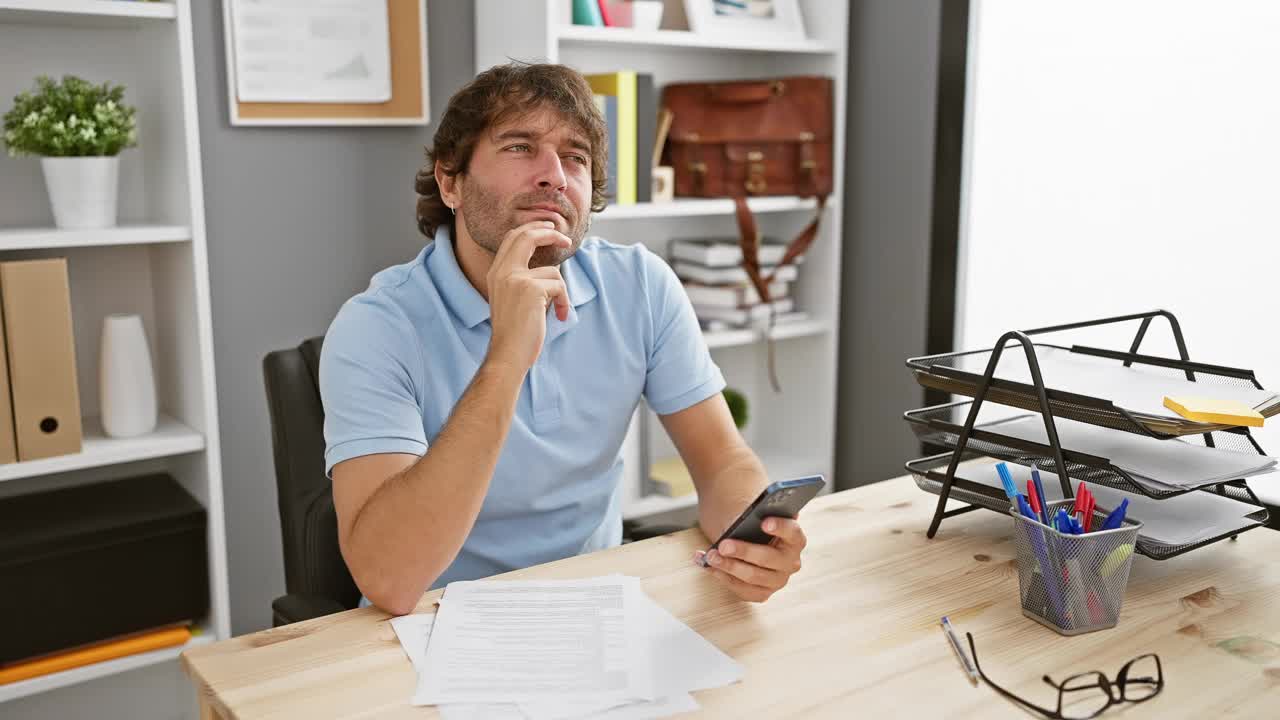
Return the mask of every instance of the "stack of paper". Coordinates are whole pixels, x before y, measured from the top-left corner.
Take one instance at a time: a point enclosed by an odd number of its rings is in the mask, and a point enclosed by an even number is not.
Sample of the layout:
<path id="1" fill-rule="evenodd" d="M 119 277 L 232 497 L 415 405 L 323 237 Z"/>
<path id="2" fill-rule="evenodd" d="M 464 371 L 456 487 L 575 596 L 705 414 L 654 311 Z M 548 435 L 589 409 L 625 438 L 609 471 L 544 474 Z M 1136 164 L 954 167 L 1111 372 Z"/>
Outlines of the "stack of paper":
<path id="1" fill-rule="evenodd" d="M 1194 543 L 1246 528 L 1257 523 L 1245 518 L 1262 508 L 1206 491 L 1196 491 L 1171 500 L 1160 501 L 1115 490 L 1088 482 L 1088 488 L 1098 501 L 1097 511 L 1108 512 L 1118 506 L 1125 498 L 1129 501 L 1126 517 L 1143 523 L 1139 536 L 1148 541 L 1171 547 Z M 966 471 L 965 478 L 996 488 L 1002 487 L 997 472 L 991 467 Z M 1045 494 L 1050 501 L 1062 500 L 1064 496 L 1056 473 L 1040 471 Z M 1009 464 L 1017 487 L 1024 487 L 1030 476 L 1030 469 Z M 1078 492 L 1079 481 L 1071 479 L 1073 493 Z"/>
<path id="2" fill-rule="evenodd" d="M 390 621 L 420 678 L 412 705 L 438 705 L 446 718 L 494 717 L 527 720 L 571 720 L 588 717 L 615 720 L 648 720 L 698 708 L 689 692 L 727 685 L 742 678 L 742 667 L 644 595 L 637 578 L 613 575 L 573 581 L 482 581 L 449 583 L 436 615 L 408 615 Z"/>
<path id="3" fill-rule="evenodd" d="M 1238 402 L 1268 417 L 1280 413 L 1280 394 L 1251 387 L 1191 381 L 1176 371 L 1141 365 L 1126 367 L 1119 361 L 1088 355 L 1046 345 L 1036 345 L 1036 354 L 1046 388 L 1112 401 L 1115 406 L 1124 409 L 1151 430 L 1171 434 L 1188 434 L 1219 426 L 1191 421 L 1163 405 L 1165 396 L 1195 395 Z M 1010 346 L 1002 355 L 995 371 L 995 378 L 1032 385 L 1031 374 L 1022 348 Z M 930 361 L 980 376 L 984 374 L 991 355 L 991 351 L 971 353 Z M 917 378 L 924 384 L 952 392 L 973 395 L 973 384 L 921 371 Z"/>
<path id="4" fill-rule="evenodd" d="M 1271 472 L 1278 463 L 1274 457 L 1196 445 L 1177 439 L 1161 440 L 1124 432 L 1119 432 L 1057 417 L 1055 423 L 1061 445 L 1065 449 L 1106 458 L 1115 466 L 1125 471 L 1136 481 L 1153 490 L 1164 491 L 1173 488 L 1193 489 L 1225 481 Z M 1049 444 L 1043 418 L 1038 414 L 999 424 L 991 429 L 1001 434 L 1043 444 Z"/>

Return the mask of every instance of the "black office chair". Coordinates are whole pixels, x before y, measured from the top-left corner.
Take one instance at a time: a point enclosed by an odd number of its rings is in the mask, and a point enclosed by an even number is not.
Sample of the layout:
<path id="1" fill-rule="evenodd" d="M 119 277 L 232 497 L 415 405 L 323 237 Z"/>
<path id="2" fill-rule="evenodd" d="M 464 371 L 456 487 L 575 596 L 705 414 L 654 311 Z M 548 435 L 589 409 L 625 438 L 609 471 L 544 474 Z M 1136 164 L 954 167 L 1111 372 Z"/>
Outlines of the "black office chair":
<path id="1" fill-rule="evenodd" d="M 264 378 L 271 426 L 287 594 L 272 601 L 274 627 L 357 607 L 361 595 L 341 556 L 330 482 L 324 471 L 324 413 L 319 392 L 318 371 L 323 337 L 313 337 L 292 349 L 270 352 L 263 360 Z"/>
<path id="2" fill-rule="evenodd" d="M 269 352 L 262 361 L 271 426 L 287 594 L 273 600 L 273 626 L 288 624 L 356 607 L 361 595 L 340 553 L 331 484 L 324 471 L 324 412 L 319 391 L 318 370 L 323 337 L 313 337 L 294 348 Z M 624 524 L 625 541 L 635 541 L 682 530 L 681 526 L 650 524 L 629 521 Z"/>

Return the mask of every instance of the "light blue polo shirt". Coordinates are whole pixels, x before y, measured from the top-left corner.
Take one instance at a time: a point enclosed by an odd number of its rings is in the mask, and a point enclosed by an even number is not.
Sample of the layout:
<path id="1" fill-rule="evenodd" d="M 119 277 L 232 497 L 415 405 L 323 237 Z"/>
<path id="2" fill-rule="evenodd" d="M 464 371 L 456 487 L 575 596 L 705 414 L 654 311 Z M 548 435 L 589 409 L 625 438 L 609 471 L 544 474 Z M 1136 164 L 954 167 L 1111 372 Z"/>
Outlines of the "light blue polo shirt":
<path id="1" fill-rule="evenodd" d="M 725 383 L 709 352 L 689 300 L 668 264 L 641 245 L 623 246 L 590 237 L 561 268 L 573 308 L 563 323 L 549 309 L 544 347 L 521 387 L 517 408 L 480 513 L 457 558 L 432 586 L 482 577 L 617 545 L 621 542 L 622 442 L 641 395 L 659 415 L 681 411 L 723 390 Z M 412 262 L 383 270 L 373 277 L 368 289 L 344 303 L 325 336 L 320 366 L 320 388 L 325 412 L 326 472 L 344 460 L 373 453 L 426 453 L 484 359 L 491 335 L 488 304 L 459 269 L 448 228 L 443 228 Z"/>

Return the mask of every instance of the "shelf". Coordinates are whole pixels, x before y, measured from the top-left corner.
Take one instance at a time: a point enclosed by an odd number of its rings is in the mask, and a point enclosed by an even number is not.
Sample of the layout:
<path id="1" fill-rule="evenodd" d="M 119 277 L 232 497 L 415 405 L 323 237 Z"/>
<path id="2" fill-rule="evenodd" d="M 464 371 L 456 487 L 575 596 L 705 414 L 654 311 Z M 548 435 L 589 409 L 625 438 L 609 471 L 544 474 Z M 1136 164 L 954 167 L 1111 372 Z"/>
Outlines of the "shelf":
<path id="1" fill-rule="evenodd" d="M 751 345 L 764 340 L 767 331 L 761 329 L 730 329 L 704 332 L 704 337 L 710 349 Z M 826 322 L 819 320 L 807 320 L 780 325 L 770 334 L 774 340 L 782 340 L 792 338 L 812 336 L 827 333 L 830 328 Z"/>
<path id="2" fill-rule="evenodd" d="M 178 659 L 181 653 L 191 648 L 212 643 L 216 638 L 206 629 L 185 644 L 118 658 L 17 682 L 0 685 L 0 703 L 104 677 L 115 675 L 136 669 Z"/>
<path id="3" fill-rule="evenodd" d="M 673 498 L 660 495 L 647 495 L 639 500 L 625 505 L 623 509 L 623 518 L 628 520 L 665 512 L 691 507 L 697 504 L 697 494 L 692 492 L 688 494 Z"/>
<path id="4" fill-rule="evenodd" d="M 51 25 L 60 25 L 76 27 L 138 27 L 145 23 L 176 19 L 176 7 L 170 3 L 151 3 L 117 0 L 0 0 L 0 23 Z"/>
<path id="5" fill-rule="evenodd" d="M 640 31 L 628 28 L 618 28 L 569 25 L 563 25 L 555 29 L 559 41 L 562 46 L 587 45 L 628 45 L 655 48 L 670 47 L 701 49 L 785 53 L 829 54 L 835 52 L 834 48 L 812 39 L 801 40 L 779 39 L 759 36 L 717 35 L 701 34 L 679 30 Z"/>
<path id="6" fill-rule="evenodd" d="M 151 225 L 127 225 L 100 229 L 78 230 L 65 230 L 49 228 L 22 228 L 0 229 L 0 250 L 43 249 L 185 242 L 192 241 L 192 229 L 187 226 Z"/>
<path id="7" fill-rule="evenodd" d="M 85 418 L 83 422 L 83 450 L 79 453 L 36 460 L 0 465 L 0 482 L 54 473 L 58 473 L 188 453 L 204 450 L 205 440 L 202 434 L 170 417 L 161 415 L 154 431 L 142 436 L 119 439 L 106 436 L 97 418 Z"/>
<path id="8" fill-rule="evenodd" d="M 791 479 L 820 473 L 823 462 L 795 453 L 757 450 L 771 481 Z M 674 498 L 658 495 L 648 495 L 638 500 L 624 505 L 622 513 L 624 519 L 636 519 L 655 514 L 692 507 L 698 502 L 696 492 Z"/>
<path id="9" fill-rule="evenodd" d="M 621 219 L 658 219 L 679 217 L 720 215 L 731 216 L 736 212 L 733 200 L 726 198 L 678 198 L 669 202 L 653 203 L 638 203 L 630 205 L 610 205 L 594 216 L 593 220 L 602 221 Z M 783 212 L 815 209 L 816 199 L 791 196 L 749 197 L 747 206 L 755 213 Z M 833 203 L 829 199 L 828 208 Z"/>

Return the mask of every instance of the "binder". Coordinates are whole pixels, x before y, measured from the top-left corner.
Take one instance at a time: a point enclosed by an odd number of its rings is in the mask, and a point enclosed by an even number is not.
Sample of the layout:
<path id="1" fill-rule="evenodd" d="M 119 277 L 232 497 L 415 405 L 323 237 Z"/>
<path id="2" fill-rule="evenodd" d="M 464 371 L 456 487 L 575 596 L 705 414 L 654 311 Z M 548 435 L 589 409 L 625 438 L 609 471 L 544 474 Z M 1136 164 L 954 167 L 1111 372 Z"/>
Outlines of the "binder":
<path id="1" fill-rule="evenodd" d="M 618 98 L 612 95 L 594 94 L 593 98 L 606 122 L 607 134 L 606 138 L 608 159 L 606 170 L 606 196 L 612 199 L 617 197 L 618 179 Z"/>
<path id="2" fill-rule="evenodd" d="M 0 464 L 12 463 L 17 461 L 16 439 L 13 418 L 13 407 L 11 401 L 7 354 L 5 349 L 2 305 L 0 305 Z"/>
<path id="3" fill-rule="evenodd" d="M 0 263 L 0 299 L 3 309 L 17 452 L 20 462 L 81 452 L 82 432 L 66 259 L 51 259 Z"/>
<path id="4" fill-rule="evenodd" d="M 637 130 L 637 73 L 633 71 L 621 71 L 609 73 L 585 75 L 594 94 L 610 95 L 617 98 L 618 114 L 618 152 L 616 196 L 613 201 L 618 205 L 634 205 L 637 201 L 637 181 L 638 177 L 637 158 L 638 141 Z"/>
<path id="5" fill-rule="evenodd" d="M 636 131 L 637 137 L 636 160 L 636 194 L 637 202 L 652 202 L 653 166 L 652 160 L 653 150 L 656 140 L 659 107 L 654 77 L 651 73 L 636 73 Z"/>

